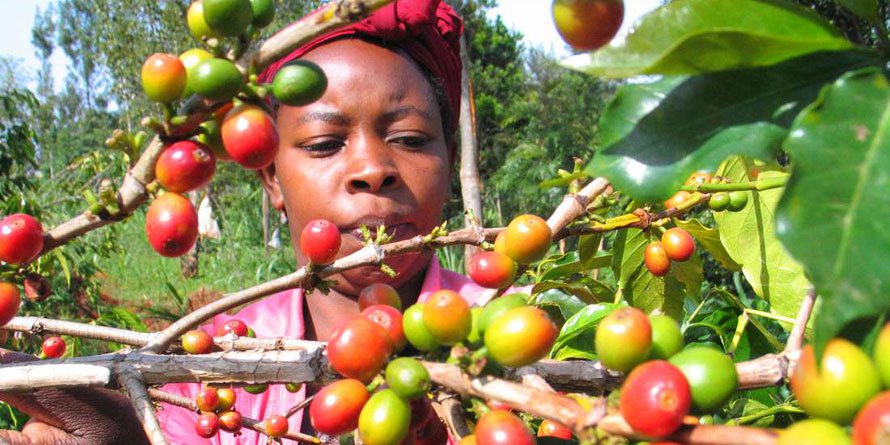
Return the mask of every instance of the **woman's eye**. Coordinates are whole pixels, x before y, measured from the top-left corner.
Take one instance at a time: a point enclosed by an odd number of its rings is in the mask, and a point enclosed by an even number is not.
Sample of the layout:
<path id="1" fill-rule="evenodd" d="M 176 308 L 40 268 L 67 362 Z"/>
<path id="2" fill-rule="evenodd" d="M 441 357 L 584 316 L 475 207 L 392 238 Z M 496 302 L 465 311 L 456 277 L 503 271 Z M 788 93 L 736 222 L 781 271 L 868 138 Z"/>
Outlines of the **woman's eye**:
<path id="1" fill-rule="evenodd" d="M 343 142 L 338 140 L 326 140 L 313 143 L 302 145 L 302 148 L 310 152 L 320 153 L 338 150 L 343 147 Z"/>
<path id="2" fill-rule="evenodd" d="M 428 140 L 426 137 L 418 136 L 400 136 L 391 139 L 391 142 L 397 144 L 411 148 L 420 148 L 427 144 Z"/>

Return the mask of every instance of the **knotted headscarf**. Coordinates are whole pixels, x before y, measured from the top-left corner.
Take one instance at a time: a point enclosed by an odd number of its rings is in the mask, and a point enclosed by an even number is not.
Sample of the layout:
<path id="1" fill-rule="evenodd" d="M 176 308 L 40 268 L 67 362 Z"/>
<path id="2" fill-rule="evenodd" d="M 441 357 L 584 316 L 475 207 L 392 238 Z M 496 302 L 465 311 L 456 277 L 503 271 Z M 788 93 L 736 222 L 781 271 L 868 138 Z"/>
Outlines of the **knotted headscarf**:
<path id="1" fill-rule="evenodd" d="M 434 77 L 442 82 L 445 94 L 449 103 L 443 105 L 448 107 L 453 118 L 449 125 L 454 126 L 458 120 L 461 95 L 461 65 L 459 40 L 463 29 L 461 19 L 450 6 L 440 0 L 399 0 L 379 9 L 367 18 L 319 37 L 301 46 L 269 66 L 259 76 L 259 82 L 271 82 L 277 72 L 289 62 L 330 41 L 351 36 L 378 39 L 386 44 L 400 48 Z M 453 134 L 455 128 L 445 129 Z"/>

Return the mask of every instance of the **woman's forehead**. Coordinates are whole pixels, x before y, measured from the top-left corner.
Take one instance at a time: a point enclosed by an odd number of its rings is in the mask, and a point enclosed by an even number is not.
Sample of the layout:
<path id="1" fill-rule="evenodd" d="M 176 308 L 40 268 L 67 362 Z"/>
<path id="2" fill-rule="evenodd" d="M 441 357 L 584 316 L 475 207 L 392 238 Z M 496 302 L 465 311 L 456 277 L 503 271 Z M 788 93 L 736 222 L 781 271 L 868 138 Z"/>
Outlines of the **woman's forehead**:
<path id="1" fill-rule="evenodd" d="M 322 120 L 341 119 L 336 112 L 337 105 L 351 103 L 363 106 L 382 105 L 395 108 L 386 112 L 401 114 L 414 113 L 422 116 L 441 119 L 439 105 L 433 88 L 420 69 L 406 54 L 357 39 L 342 39 L 321 46 L 306 54 L 304 58 L 318 64 L 328 78 L 328 89 L 319 101 L 303 108 L 303 119 Z M 374 99 L 375 103 L 361 102 Z"/>

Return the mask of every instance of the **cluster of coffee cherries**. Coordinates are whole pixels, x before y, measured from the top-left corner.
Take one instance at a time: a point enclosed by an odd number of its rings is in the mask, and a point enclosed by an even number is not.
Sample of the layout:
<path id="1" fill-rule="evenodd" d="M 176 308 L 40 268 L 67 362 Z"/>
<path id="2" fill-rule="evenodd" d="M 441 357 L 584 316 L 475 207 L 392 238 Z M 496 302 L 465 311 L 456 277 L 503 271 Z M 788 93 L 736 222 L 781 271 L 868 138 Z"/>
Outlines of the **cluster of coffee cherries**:
<path id="1" fill-rule="evenodd" d="M 467 265 L 467 272 L 470 278 L 483 287 L 495 289 L 502 289 L 512 284 L 516 277 L 518 265 L 527 265 L 540 260 L 548 253 L 552 240 L 552 233 L 546 222 L 537 215 L 525 214 L 516 217 L 510 223 L 496 238 L 493 251 L 484 251 L 473 255 Z"/>
<path id="2" fill-rule="evenodd" d="M 852 443 L 856 445 L 883 445 L 890 439 L 890 324 L 886 324 L 879 333 L 871 356 L 854 343 L 842 338 L 834 338 L 827 343 L 819 361 L 811 344 L 804 348 L 794 369 L 790 381 L 790 385 L 799 405 L 810 417 L 792 425 L 780 435 L 779 445 L 838 444 L 851 444 L 851 438 L 844 426 L 852 424 Z"/>
<path id="3" fill-rule="evenodd" d="M 747 205 L 749 198 L 750 191 L 740 190 L 735 191 L 723 192 L 716 192 L 712 193 L 708 201 L 708 205 L 711 210 L 719 212 L 723 211 L 738 212 L 744 209 Z M 729 181 L 725 178 L 716 177 L 706 172 L 695 172 L 685 181 L 684 185 L 689 186 L 699 186 L 704 184 L 719 183 L 724 183 Z M 663 203 L 666 209 L 677 207 L 690 199 L 695 192 L 680 190 Z"/>
<path id="4" fill-rule="evenodd" d="M 665 231 L 662 235 L 660 241 L 655 241 L 648 244 L 644 251 L 644 263 L 649 272 L 656 276 L 665 276 L 669 271 L 673 262 L 684 262 L 691 258 L 695 251 L 695 242 L 693 237 L 685 230 L 679 227 L 675 227 Z"/>
<path id="5" fill-rule="evenodd" d="M 243 426 L 243 419 L 241 414 L 234 409 L 237 396 L 235 389 L 231 387 L 223 387 L 203 386 L 195 398 L 195 405 L 200 413 L 195 425 L 196 434 L 205 438 L 215 437 L 220 430 L 237 435 Z M 204 330 L 192 330 L 183 335 L 181 339 L 181 344 L 184 351 L 190 354 L 207 354 L 213 352 L 214 338 Z M 215 333 L 215 337 L 256 337 L 254 330 L 241 320 L 237 319 L 231 319 L 219 327 Z M 271 438 L 279 438 L 287 434 L 289 427 L 286 416 L 275 414 L 267 417 L 263 422 L 263 432 Z M 260 394 L 268 390 L 268 384 L 243 385 L 241 389 L 250 394 Z M 297 392 L 302 389 L 302 385 L 288 383 L 283 386 L 290 392 Z"/>
<path id="6" fill-rule="evenodd" d="M 666 315 L 647 315 L 636 307 L 622 307 L 611 313 L 599 323 L 594 337 L 595 350 L 600 361 L 606 368 L 628 374 L 620 390 L 620 412 L 634 431 L 647 437 L 662 438 L 676 431 L 689 413 L 710 414 L 723 406 L 738 387 L 738 376 L 732 359 L 717 348 L 701 345 L 691 345 L 684 348 L 684 340 L 678 322 Z"/>
<path id="7" fill-rule="evenodd" d="M 233 409 L 237 396 L 233 388 L 217 388 L 205 385 L 197 394 L 195 398 L 196 407 L 201 413 L 195 425 L 195 431 L 200 437 L 208 438 L 216 436 L 220 429 L 224 431 L 238 435 L 243 425 L 243 419 L 240 413 Z"/>
<path id="8" fill-rule="evenodd" d="M 458 293 L 448 290 L 439 290 L 431 293 L 425 301 L 414 304 L 401 313 L 401 303 L 395 290 L 384 284 L 375 284 L 362 290 L 359 297 L 360 315 L 346 320 L 332 333 L 326 350 L 331 367 L 345 378 L 323 388 L 310 405 L 310 418 L 317 431 L 331 435 L 340 435 L 357 429 L 360 439 L 365 443 L 376 445 L 395 445 L 410 435 L 417 443 L 442 435 L 441 425 L 426 418 L 429 404 L 430 375 L 422 363 L 413 357 L 399 357 L 389 361 L 409 344 L 418 351 L 433 353 L 445 347 L 463 349 L 465 356 L 473 355 L 478 359 L 491 360 L 502 366 L 517 367 L 531 364 L 548 355 L 559 331 L 543 310 L 527 305 L 528 295 L 513 293 L 493 300 L 484 307 L 471 307 Z M 385 384 L 372 393 L 365 387 L 383 372 Z M 486 422 L 480 421 L 477 431 L 485 432 Z M 508 412 L 494 416 L 510 415 L 522 424 L 522 420 Z"/>
<path id="9" fill-rule="evenodd" d="M 189 7 L 187 17 L 189 32 L 209 49 L 192 48 L 177 56 L 164 53 L 153 54 L 143 64 L 141 76 L 143 91 L 150 100 L 164 104 L 169 116 L 176 101 L 196 95 L 213 103 L 214 113 L 198 127 L 198 134 L 191 138 L 172 142 L 165 147 L 155 166 L 155 177 L 166 193 L 157 197 L 149 208 L 145 227 L 149 242 L 155 251 L 166 257 L 178 257 L 189 251 L 196 242 L 198 234 L 198 217 L 193 205 L 183 194 L 199 189 L 208 183 L 214 175 L 217 161 L 233 161 L 250 170 L 262 169 L 272 163 L 278 150 L 279 138 L 276 124 L 263 100 L 270 92 L 280 104 L 296 106 L 305 105 L 320 98 L 327 86 L 326 76 L 317 65 L 306 61 L 296 61 L 279 70 L 271 85 L 256 85 L 256 75 L 250 75 L 248 81 L 236 65 L 224 57 L 224 39 L 228 37 L 247 39 L 272 21 L 275 13 L 273 0 L 197 0 Z"/>

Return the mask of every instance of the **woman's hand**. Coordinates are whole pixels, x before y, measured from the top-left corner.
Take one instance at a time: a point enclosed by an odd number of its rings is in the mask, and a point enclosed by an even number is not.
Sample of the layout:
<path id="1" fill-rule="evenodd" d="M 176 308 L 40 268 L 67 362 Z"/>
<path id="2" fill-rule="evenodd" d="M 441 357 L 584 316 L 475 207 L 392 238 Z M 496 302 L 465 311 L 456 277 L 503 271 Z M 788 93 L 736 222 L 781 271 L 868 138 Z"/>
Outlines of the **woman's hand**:
<path id="1" fill-rule="evenodd" d="M 0 443 L 15 445 L 64 444 L 78 445 L 147 444 L 148 440 L 128 398 L 121 393 L 103 388 L 83 388 L 79 389 L 41 389 L 30 393 L 6 392 L 0 393 L 0 399 L 32 417 L 21 432 L 9 430 L 0 430 Z M 0 363 L 10 363 L 37 360 L 31 355 L 0 349 Z"/>

